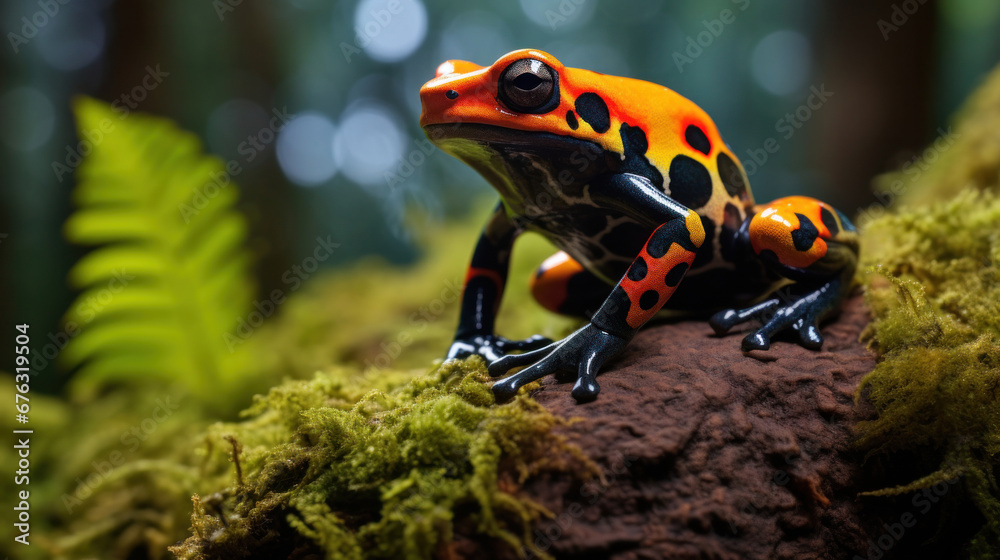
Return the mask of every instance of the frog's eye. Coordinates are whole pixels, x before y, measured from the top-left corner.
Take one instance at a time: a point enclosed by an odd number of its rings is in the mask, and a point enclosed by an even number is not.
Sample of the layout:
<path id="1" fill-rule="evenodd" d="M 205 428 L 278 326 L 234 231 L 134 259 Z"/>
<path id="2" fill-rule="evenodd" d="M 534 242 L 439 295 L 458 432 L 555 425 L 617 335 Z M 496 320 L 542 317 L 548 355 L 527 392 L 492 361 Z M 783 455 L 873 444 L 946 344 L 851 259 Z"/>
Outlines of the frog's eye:
<path id="1" fill-rule="evenodd" d="M 518 112 L 540 114 L 553 110 L 558 104 L 558 74 L 543 62 L 533 59 L 523 59 L 511 63 L 503 72 L 500 77 L 498 95 L 500 100 L 511 109 Z"/>

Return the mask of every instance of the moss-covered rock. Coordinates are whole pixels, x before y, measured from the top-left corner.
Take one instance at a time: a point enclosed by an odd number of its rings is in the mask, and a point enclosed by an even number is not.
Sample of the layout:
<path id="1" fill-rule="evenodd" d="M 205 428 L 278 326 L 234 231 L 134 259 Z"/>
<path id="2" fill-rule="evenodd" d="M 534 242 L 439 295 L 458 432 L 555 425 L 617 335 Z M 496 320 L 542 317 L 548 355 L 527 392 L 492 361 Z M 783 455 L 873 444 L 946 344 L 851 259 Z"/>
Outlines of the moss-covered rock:
<path id="1" fill-rule="evenodd" d="M 514 493 L 526 477 L 544 470 L 563 469 L 583 474 L 588 471 L 586 459 L 551 429 L 561 421 L 524 396 L 505 406 L 494 406 L 482 360 L 477 357 L 466 362 L 451 362 L 401 384 L 401 376 L 377 379 L 379 387 L 358 396 L 357 388 L 373 383 L 343 370 L 319 373 L 313 380 L 287 383 L 258 398 L 244 422 L 217 424 L 209 430 L 209 439 L 221 447 L 228 440 L 237 471 L 230 484 L 204 499 L 195 495 L 192 536 L 172 550 L 182 559 L 286 558 L 312 550 L 326 558 L 384 558 L 389 559 L 445 557 L 457 533 L 519 545 L 530 533 L 532 522 L 545 513 L 529 499 Z"/>

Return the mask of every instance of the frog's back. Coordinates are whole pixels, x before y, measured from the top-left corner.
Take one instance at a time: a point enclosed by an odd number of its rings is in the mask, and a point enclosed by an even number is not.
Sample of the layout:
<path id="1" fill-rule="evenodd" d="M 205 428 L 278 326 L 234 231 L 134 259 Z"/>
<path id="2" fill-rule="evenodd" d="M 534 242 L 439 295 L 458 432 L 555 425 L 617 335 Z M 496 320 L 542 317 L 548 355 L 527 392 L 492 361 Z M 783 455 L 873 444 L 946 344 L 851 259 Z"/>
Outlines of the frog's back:
<path id="1" fill-rule="evenodd" d="M 599 122 L 606 105 L 608 118 L 606 128 L 601 121 L 594 129 L 605 149 L 622 155 L 623 165 L 621 170 L 643 175 L 672 198 L 700 215 L 708 238 L 691 272 L 704 271 L 725 265 L 724 250 L 717 240 L 737 230 L 753 207 L 753 198 L 745 172 L 735 156 L 723 140 L 713 120 L 698 105 L 667 87 L 638 79 L 607 76 L 584 70 L 567 69 L 576 97 L 579 116 L 585 123 L 595 112 Z M 591 98 L 580 107 L 580 97 Z"/>
<path id="2" fill-rule="evenodd" d="M 566 69 L 573 73 L 571 81 L 580 92 L 576 93 L 578 110 L 582 109 L 580 116 L 586 122 L 588 105 L 596 106 L 598 112 L 603 110 L 602 104 L 607 106 L 608 124 L 601 140 L 606 149 L 623 154 L 626 160 L 633 155 L 643 155 L 656 170 L 644 170 L 655 176 L 648 177 L 679 202 L 703 215 L 720 216 L 726 203 L 748 208 L 753 202 L 747 178 L 736 157 L 725 143 L 714 122 L 698 105 L 667 87 L 638 79 L 607 76 L 584 70 Z M 591 102 L 579 107 L 580 96 L 588 96 Z"/>

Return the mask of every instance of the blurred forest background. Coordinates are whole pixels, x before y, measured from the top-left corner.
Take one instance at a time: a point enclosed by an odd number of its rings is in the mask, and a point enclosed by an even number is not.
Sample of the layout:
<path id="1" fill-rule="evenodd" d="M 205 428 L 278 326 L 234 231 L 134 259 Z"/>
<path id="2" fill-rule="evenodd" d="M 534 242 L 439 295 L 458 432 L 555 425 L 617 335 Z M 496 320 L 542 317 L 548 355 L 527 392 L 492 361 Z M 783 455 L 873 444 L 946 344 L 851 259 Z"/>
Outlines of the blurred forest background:
<path id="1" fill-rule="evenodd" d="M 872 203 L 870 177 L 910 162 L 947 127 L 950 114 L 1000 57 L 1000 2 L 991 0 L 719 0 L 680 3 L 663 0 L 528 0 L 472 3 L 455 0 L 175 0 L 168 2 L 93 0 L 5 1 L 0 13 L 5 39 L 0 66 L 0 321 L 5 333 L 16 323 L 31 323 L 34 340 L 43 343 L 60 331 L 60 318 L 72 299 L 65 275 L 83 250 L 64 241 L 61 226 L 71 211 L 72 171 L 81 148 L 69 110 L 72 96 L 84 93 L 115 104 L 123 114 L 139 110 L 169 117 L 202 138 L 207 150 L 229 163 L 242 193 L 241 207 L 250 219 L 261 293 L 282 285 L 282 273 L 314 252 L 318 235 L 341 243 L 325 267 L 341 267 L 372 254 L 402 264 L 421 258 L 413 236 L 425 223 L 464 216 L 493 196 L 487 184 L 470 169 L 438 151 L 427 153 L 419 126 L 419 89 L 442 60 L 458 58 L 486 65 L 517 47 L 541 47 L 568 65 L 665 84 L 704 107 L 746 165 L 757 200 L 804 193 L 830 201 L 851 217 Z M 58 391 L 66 376 L 50 364 L 32 384 L 36 390 Z M 0 345 L 1 363 L 12 363 L 12 344 Z M 405 278 L 379 278 L 374 281 L 405 284 Z"/>

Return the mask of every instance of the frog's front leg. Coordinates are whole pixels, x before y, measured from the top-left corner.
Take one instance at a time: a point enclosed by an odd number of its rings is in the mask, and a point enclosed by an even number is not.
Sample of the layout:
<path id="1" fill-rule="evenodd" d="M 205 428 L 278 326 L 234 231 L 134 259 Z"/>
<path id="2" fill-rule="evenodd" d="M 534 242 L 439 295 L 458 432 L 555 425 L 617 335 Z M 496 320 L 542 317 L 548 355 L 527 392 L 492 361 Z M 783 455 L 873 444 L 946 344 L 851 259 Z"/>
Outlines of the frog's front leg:
<path id="1" fill-rule="evenodd" d="M 753 307 L 740 310 L 730 309 L 718 313 L 710 319 L 711 326 L 720 336 L 739 324 L 753 320 L 760 321 L 763 325 L 743 338 L 743 351 L 769 349 L 772 335 L 782 330 L 791 329 L 797 333 L 801 346 L 813 349 L 821 348 L 823 340 L 818 328 L 819 321 L 836 308 L 849 290 L 857 264 L 858 248 L 856 229 L 846 217 L 831 206 L 812 198 L 793 195 L 756 207 L 757 212 L 746 220 L 736 235 L 733 245 L 747 255 L 761 260 L 767 268 L 792 281 L 792 285 L 775 292 Z"/>
<path id="2" fill-rule="evenodd" d="M 595 377 L 603 364 L 621 351 L 640 328 L 666 303 L 691 265 L 706 235 L 699 216 L 671 199 L 650 184 L 644 177 L 628 174 L 612 176 L 606 184 L 594 189 L 594 196 L 609 197 L 606 203 L 647 218 L 654 217 L 660 225 L 652 234 L 628 270 L 593 316 L 590 323 L 560 341 L 537 350 L 518 355 L 507 355 L 489 366 L 491 376 L 499 376 L 516 367 L 529 366 L 494 384 L 493 391 L 498 401 L 512 398 L 523 385 L 557 371 L 577 371 L 577 380 L 571 394 L 579 402 L 595 399 L 600 389 Z"/>
<path id="3" fill-rule="evenodd" d="M 475 354 L 480 355 L 489 363 L 512 351 L 530 351 L 549 344 L 551 340 L 541 336 L 534 336 L 524 340 L 509 340 L 494 333 L 495 320 L 506 282 L 512 245 L 519 232 L 506 213 L 501 202 L 491 215 L 479 239 L 469 266 L 463 291 L 459 323 L 454 340 L 445 359 L 463 358 Z"/>

